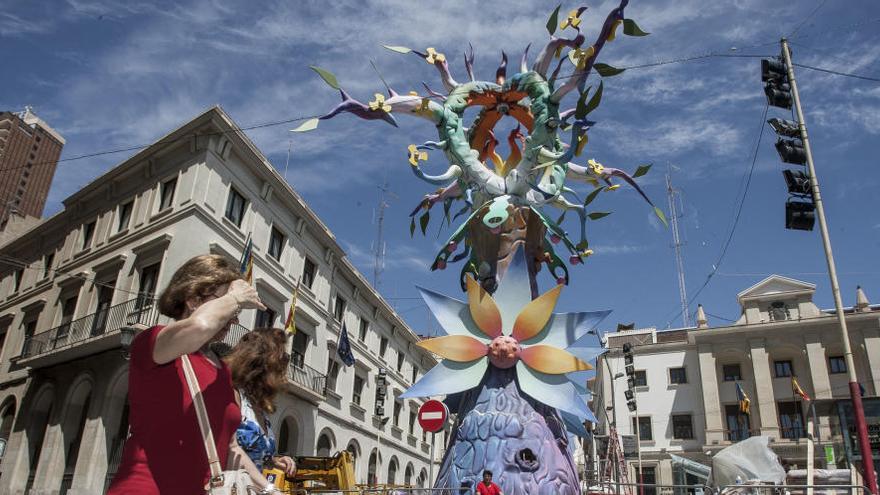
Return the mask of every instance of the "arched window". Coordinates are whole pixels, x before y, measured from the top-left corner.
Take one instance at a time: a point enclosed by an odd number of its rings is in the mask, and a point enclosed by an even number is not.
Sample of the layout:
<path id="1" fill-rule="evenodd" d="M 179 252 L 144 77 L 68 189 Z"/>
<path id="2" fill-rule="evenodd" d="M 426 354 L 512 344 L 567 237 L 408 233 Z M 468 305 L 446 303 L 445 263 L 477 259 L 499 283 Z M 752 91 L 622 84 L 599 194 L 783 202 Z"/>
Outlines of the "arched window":
<path id="1" fill-rule="evenodd" d="M 296 455 L 297 441 L 297 429 L 293 419 L 287 416 L 280 424 L 277 437 L 277 449 L 278 454 Z"/>
<path id="2" fill-rule="evenodd" d="M 398 469 L 398 463 L 396 458 L 392 458 L 390 462 L 389 462 L 387 483 L 392 485 L 396 484 L 396 477 Z"/>
<path id="3" fill-rule="evenodd" d="M 425 488 L 428 482 L 427 477 L 427 473 L 424 468 L 420 472 L 417 483 L 419 488 Z"/>
<path id="4" fill-rule="evenodd" d="M 370 485 L 374 485 L 378 484 L 378 454 L 375 448 L 371 453 L 369 457 L 368 464 L 367 483 Z"/>
<path id="5" fill-rule="evenodd" d="M 3 456 L 12 430 L 12 425 L 16 410 L 16 403 L 15 398 L 10 398 L 0 410 L 0 460 Z"/>
<path id="6" fill-rule="evenodd" d="M 330 438 L 327 434 L 322 434 L 319 438 L 317 443 L 316 452 L 317 457 L 329 457 L 333 449 L 332 443 Z"/>
<path id="7" fill-rule="evenodd" d="M 348 445 L 346 449 L 351 456 L 352 460 L 352 469 L 355 473 L 357 472 L 358 450 L 358 445 L 353 439 Z"/>
<path id="8" fill-rule="evenodd" d="M 404 484 L 408 486 L 412 484 L 414 472 L 414 468 L 412 464 L 413 463 L 409 463 L 406 468 L 405 471 Z"/>

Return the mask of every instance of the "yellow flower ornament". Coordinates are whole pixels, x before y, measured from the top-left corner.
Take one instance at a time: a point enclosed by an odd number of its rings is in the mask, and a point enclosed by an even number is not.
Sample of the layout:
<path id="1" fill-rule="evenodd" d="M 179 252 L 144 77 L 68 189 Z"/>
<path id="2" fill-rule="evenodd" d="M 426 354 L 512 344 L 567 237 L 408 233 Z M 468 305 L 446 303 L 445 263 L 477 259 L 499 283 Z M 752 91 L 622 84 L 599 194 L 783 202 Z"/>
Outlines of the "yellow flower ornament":
<path id="1" fill-rule="evenodd" d="M 565 29 L 570 26 L 576 28 L 580 25 L 581 21 L 579 14 L 579 9 L 576 9 L 569 12 L 566 18 L 560 24 L 560 29 Z"/>
<path id="2" fill-rule="evenodd" d="M 420 151 L 415 144 L 411 144 L 408 146 L 409 158 L 409 163 L 414 167 L 418 166 L 418 161 L 427 161 L 428 157 L 428 153 L 424 151 Z"/>
<path id="3" fill-rule="evenodd" d="M 392 109 L 391 105 L 387 103 L 384 95 L 376 93 L 373 100 L 368 103 L 370 110 L 375 111 L 383 111 L 387 113 L 390 113 Z"/>
<path id="4" fill-rule="evenodd" d="M 444 54 L 436 51 L 432 46 L 426 49 L 427 54 L 426 59 L 427 63 L 434 65 L 436 61 L 437 62 L 445 62 L 446 58 Z"/>

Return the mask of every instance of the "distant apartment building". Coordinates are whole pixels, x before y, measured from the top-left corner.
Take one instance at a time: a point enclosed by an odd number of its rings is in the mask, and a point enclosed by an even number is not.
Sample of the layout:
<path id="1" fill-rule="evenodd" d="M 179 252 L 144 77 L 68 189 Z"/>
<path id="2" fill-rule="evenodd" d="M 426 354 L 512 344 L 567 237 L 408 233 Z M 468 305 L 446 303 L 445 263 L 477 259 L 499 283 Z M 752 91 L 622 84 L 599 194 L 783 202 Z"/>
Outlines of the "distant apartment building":
<path id="1" fill-rule="evenodd" d="M 437 361 L 416 345 L 418 337 L 353 266 L 326 226 L 218 106 L 200 115 L 87 185 L 64 201 L 64 209 L 0 249 L 0 456 L 0 493 L 100 494 L 117 469 L 128 428 L 126 343 L 132 338 L 132 326 L 162 323 L 152 299 L 184 261 L 198 254 L 216 253 L 238 260 L 250 233 L 254 243 L 254 283 L 268 309 L 244 312 L 226 340 L 233 345 L 250 327 L 283 326 L 294 287 L 300 285 L 287 388 L 271 418 L 281 452 L 297 455 L 329 455 L 345 449 L 354 455 L 356 481 L 426 486 L 429 467 L 429 439 L 415 420 L 420 401 L 397 398 Z M 343 324 L 349 333 L 356 364 L 347 368 L 338 358 L 336 347 Z M 384 405 L 386 421 L 375 415 L 378 370 L 386 369 L 388 388 Z"/>
<path id="2" fill-rule="evenodd" d="M 776 455 L 794 465 L 805 467 L 807 434 L 812 423 L 812 405 L 818 421 L 818 440 L 823 446 L 816 449 L 816 467 L 825 466 L 825 445 L 832 446 L 836 466 L 847 467 L 846 458 L 859 465 L 861 461 L 855 440 L 847 374 L 837 320 L 833 311 L 821 311 L 812 301 L 816 286 L 774 274 L 737 295 L 743 313 L 736 323 L 710 328 L 703 313 L 697 327 L 662 331 L 651 328 L 606 333 L 607 357 L 598 359 L 593 406 L 599 419 L 599 435 L 608 434 L 610 423 L 616 423 L 620 435 L 635 435 L 638 420 L 644 482 L 670 485 L 703 483 L 712 455 L 733 443 L 755 435 L 769 436 Z M 874 441 L 875 464 L 880 453 L 877 433 L 880 428 L 880 306 L 871 306 L 860 289 L 855 306 L 845 311 L 858 378 L 864 390 L 864 403 Z M 628 409 L 625 394 L 629 387 L 622 348 L 626 342 L 633 346 L 635 412 Z M 739 383 L 750 401 L 750 414 L 741 412 L 736 387 Z M 812 400 L 807 402 L 793 392 L 792 376 Z M 630 482 L 636 482 L 636 456 L 628 458 Z"/>
<path id="3" fill-rule="evenodd" d="M 0 231 L 5 227 L 11 213 L 15 212 L 22 216 L 41 218 L 60 154 L 65 143 L 64 138 L 41 119 L 28 107 L 22 112 L 0 112 Z"/>

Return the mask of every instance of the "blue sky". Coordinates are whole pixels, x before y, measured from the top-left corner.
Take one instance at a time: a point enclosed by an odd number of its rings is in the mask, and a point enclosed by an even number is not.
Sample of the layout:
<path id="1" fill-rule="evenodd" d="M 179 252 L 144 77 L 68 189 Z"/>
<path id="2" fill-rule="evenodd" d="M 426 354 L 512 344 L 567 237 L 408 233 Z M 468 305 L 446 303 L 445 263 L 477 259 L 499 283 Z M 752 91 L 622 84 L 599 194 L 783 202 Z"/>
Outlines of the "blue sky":
<path id="1" fill-rule="evenodd" d="M 421 89 L 421 80 L 442 87 L 433 69 L 419 59 L 386 51 L 379 44 L 403 45 L 422 50 L 431 45 L 447 55 L 454 74 L 465 79 L 461 53 L 470 41 L 475 48 L 477 78 L 492 78 L 503 48 L 517 61 L 527 42 L 538 48 L 547 40 L 546 20 L 555 3 L 518 0 L 421 2 L 397 0 L 317 2 L 186 1 L 167 3 L 76 0 L 45 2 L 0 1 L 0 59 L 4 60 L 0 108 L 15 110 L 29 104 L 68 139 L 63 157 L 149 143 L 214 104 L 221 104 L 241 126 L 325 112 L 337 103 L 337 95 L 307 68 L 314 64 L 334 72 L 345 89 L 364 102 L 383 87 L 368 61 L 373 59 L 389 83 L 400 92 Z M 692 295 L 712 270 L 730 230 L 741 184 L 750 166 L 765 104 L 757 58 L 713 58 L 632 70 L 606 80 L 602 105 L 590 116 L 598 121 L 581 161 L 591 158 L 632 172 L 639 163 L 654 162 L 656 167 L 639 181 L 653 200 L 667 210 L 663 175 L 669 164 L 675 184 L 682 190 L 684 254 L 688 291 Z M 426 237 L 409 238 L 409 213 L 431 186 L 417 180 L 408 169 L 405 146 L 437 137 L 429 124 L 400 116 L 400 129 L 344 115 L 323 123 L 315 133 L 294 136 L 288 179 L 332 229 L 355 264 L 370 277 L 377 187 L 386 177 L 394 194 L 386 214 L 387 262 L 380 289 L 416 330 L 433 324 L 411 289 L 416 284 L 456 294 L 458 266 L 432 274 L 426 267 L 449 231 L 437 235 L 435 220 Z M 880 248 L 880 175 L 874 146 L 880 137 L 880 84 L 800 69 L 797 74 L 825 199 L 845 305 L 853 304 L 857 283 L 880 303 L 880 271 L 875 258 Z M 573 284 L 562 293 L 561 310 L 614 309 L 603 330 L 621 321 L 662 328 L 681 325 L 671 232 L 661 226 L 633 191 L 624 187 L 595 201 L 595 208 L 615 213 L 588 225 L 594 256 L 572 271 Z M 711 53 L 770 55 L 778 53 L 778 38 L 793 31 L 821 2 L 811 0 L 769 1 L 633 0 L 625 13 L 652 35 L 644 38 L 620 36 L 603 51 L 598 60 L 618 67 Z M 773 272 L 816 283 L 818 305 L 832 307 L 819 234 L 784 230 L 785 189 L 772 131 L 766 128 L 739 224 L 719 270 L 697 299 L 710 314 L 734 320 L 739 313 L 735 295 Z M 791 40 L 798 63 L 880 77 L 880 6 L 868 0 L 825 3 Z M 57 212 L 66 197 L 125 158 L 126 153 L 60 163 L 45 214 Z M 288 124 L 247 133 L 276 166 L 283 170 L 290 136 Z M 615 2 L 591 2 L 583 20 L 589 40 Z M 434 156 L 427 167 L 438 171 L 444 165 Z M 784 116 L 784 111 L 770 108 L 770 116 Z M 725 321 L 710 315 L 711 325 Z M 563 13 L 578 5 L 564 4 Z"/>

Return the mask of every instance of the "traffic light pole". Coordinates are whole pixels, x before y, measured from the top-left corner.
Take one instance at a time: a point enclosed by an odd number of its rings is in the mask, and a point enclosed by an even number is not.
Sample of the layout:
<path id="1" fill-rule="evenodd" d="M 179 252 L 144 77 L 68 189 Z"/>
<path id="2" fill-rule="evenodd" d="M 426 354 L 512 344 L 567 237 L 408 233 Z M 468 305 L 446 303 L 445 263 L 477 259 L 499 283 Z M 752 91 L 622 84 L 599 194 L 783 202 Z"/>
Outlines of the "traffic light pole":
<path id="1" fill-rule="evenodd" d="M 787 39 L 783 38 L 781 42 L 783 55 L 795 107 L 801 139 L 804 146 L 812 191 L 812 195 L 824 248 L 834 302 L 842 340 L 849 381 L 849 386 L 863 467 L 865 483 L 873 495 L 878 495 L 878 488 L 873 459 L 855 366 L 838 281 L 823 204 L 820 193 L 819 183 L 816 173 L 794 73 L 790 49 Z"/>

